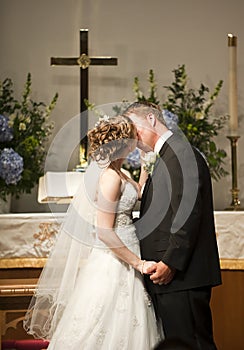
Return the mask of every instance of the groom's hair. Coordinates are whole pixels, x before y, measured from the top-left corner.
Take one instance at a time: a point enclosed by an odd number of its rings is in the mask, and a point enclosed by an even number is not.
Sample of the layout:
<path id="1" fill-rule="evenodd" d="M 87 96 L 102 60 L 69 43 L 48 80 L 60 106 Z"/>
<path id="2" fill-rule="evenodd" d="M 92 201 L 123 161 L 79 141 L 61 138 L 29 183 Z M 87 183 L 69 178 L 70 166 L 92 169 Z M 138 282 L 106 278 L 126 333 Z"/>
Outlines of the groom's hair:
<path id="1" fill-rule="evenodd" d="M 128 116 L 132 113 L 136 114 L 137 116 L 145 118 L 148 114 L 152 113 L 163 125 L 167 126 L 165 121 L 163 115 L 162 111 L 159 105 L 156 104 L 145 100 L 146 101 L 137 101 L 128 106 L 124 112 L 123 111 L 123 115 Z"/>

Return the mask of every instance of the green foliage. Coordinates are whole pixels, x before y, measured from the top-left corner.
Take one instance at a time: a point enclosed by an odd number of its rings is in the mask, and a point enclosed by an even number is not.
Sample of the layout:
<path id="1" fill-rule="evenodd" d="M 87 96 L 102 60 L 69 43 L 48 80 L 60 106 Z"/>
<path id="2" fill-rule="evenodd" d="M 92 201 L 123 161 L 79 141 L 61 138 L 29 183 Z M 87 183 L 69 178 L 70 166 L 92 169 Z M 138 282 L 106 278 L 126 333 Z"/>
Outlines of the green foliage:
<path id="1" fill-rule="evenodd" d="M 139 101 L 148 101 L 156 104 L 160 104 L 160 102 L 157 98 L 156 93 L 157 95 L 157 85 L 155 81 L 154 71 L 152 70 L 153 69 L 149 70 L 149 79 L 148 77 L 149 85 L 149 96 L 147 97 L 143 94 L 139 87 L 139 78 L 137 77 L 134 78 L 133 90 L 136 96 L 138 102 Z"/>
<path id="2" fill-rule="evenodd" d="M 52 132 L 53 124 L 49 119 L 50 114 L 54 108 L 57 102 L 58 95 L 57 92 L 48 106 L 42 102 L 36 102 L 31 99 L 31 74 L 28 73 L 21 100 L 19 101 L 14 97 L 13 84 L 11 79 L 7 78 L 2 82 L 0 82 L 0 114 L 10 119 L 9 124 L 13 137 L 11 141 L 0 142 L 0 153 L 5 148 L 11 148 L 23 158 L 24 166 L 20 181 L 16 184 L 6 184 L 5 180 L 0 177 L 0 198 L 5 199 L 7 194 L 15 195 L 18 198 L 21 193 L 30 193 L 32 188 L 38 183 L 39 177 L 43 175 L 45 155 L 46 156 L 45 144 Z"/>
<path id="3" fill-rule="evenodd" d="M 219 81 L 211 94 L 209 88 L 202 84 L 198 90 L 188 87 L 188 77 L 185 69 L 185 65 L 181 65 L 177 69 L 173 70 L 174 76 L 174 80 L 170 86 L 164 86 L 168 94 L 161 106 L 164 109 L 169 111 L 178 117 L 178 125 L 184 133 L 191 144 L 200 150 L 205 156 L 209 165 L 212 178 L 218 180 L 228 174 L 223 167 L 224 161 L 227 153 L 223 150 L 218 148 L 214 140 L 218 133 L 224 126 L 228 116 L 215 116 L 212 110 L 215 101 L 219 94 L 223 84 L 222 80 Z M 157 98 L 157 91 L 154 74 L 153 70 L 149 70 L 149 80 L 150 85 L 149 92 L 149 96 L 145 97 L 139 87 L 139 81 L 138 76 L 134 78 L 133 90 L 138 101 L 146 100 L 160 105 L 160 103 Z"/>

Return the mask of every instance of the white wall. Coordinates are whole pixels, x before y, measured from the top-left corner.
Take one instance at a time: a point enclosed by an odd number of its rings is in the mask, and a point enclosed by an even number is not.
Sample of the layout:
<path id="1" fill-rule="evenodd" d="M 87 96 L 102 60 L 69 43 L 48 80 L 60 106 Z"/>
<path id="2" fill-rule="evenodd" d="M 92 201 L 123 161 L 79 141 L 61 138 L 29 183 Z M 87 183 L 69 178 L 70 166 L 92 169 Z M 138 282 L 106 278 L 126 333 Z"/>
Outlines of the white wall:
<path id="1" fill-rule="evenodd" d="M 95 56 L 114 56 L 119 58 L 119 65 L 114 67 L 90 67 L 90 84 L 89 99 L 97 105 L 107 103 L 120 101 L 125 98 L 133 101 L 132 85 L 134 76 L 138 76 L 146 91 L 148 86 L 146 81 L 150 67 L 154 70 L 158 84 L 158 93 L 161 101 L 165 93 L 163 86 L 171 83 L 173 79 L 172 70 L 185 63 L 193 87 L 198 88 L 201 82 L 213 89 L 220 79 L 224 79 L 224 86 L 216 104 L 216 112 L 220 114 L 228 114 L 228 57 L 227 34 L 231 32 L 238 37 L 238 103 L 240 122 L 240 135 L 243 136 L 244 124 L 243 120 L 244 108 L 243 90 L 244 82 L 244 29 L 242 17 L 244 12 L 244 2 L 240 0 L 207 0 L 203 1 L 195 0 L 84 0 L 0 0 L 0 46 L 1 50 L 0 61 L 0 80 L 10 76 L 14 81 L 16 92 L 20 95 L 27 73 L 31 71 L 33 82 L 33 95 L 36 99 L 49 102 L 56 91 L 59 93 L 59 101 L 52 115 L 55 125 L 53 137 L 64 124 L 79 112 L 79 67 L 50 67 L 50 56 L 79 56 L 79 28 L 89 28 L 89 54 Z M 215 210 L 223 209 L 231 203 L 231 177 L 228 176 L 217 183 L 213 182 Z M 48 206 L 38 204 L 36 200 L 36 188 L 31 195 L 23 195 L 20 200 L 13 202 L 13 210 L 18 212 L 49 211 Z M 244 161 L 240 154 L 244 144 L 244 137 L 241 137 L 238 148 L 240 200 L 244 206 Z M 218 138 L 218 145 L 226 149 L 228 156 L 225 168 L 230 171 L 230 147 L 226 136 L 228 132 L 226 128 Z M 55 154 L 48 160 L 51 170 L 63 170 L 62 155 L 59 148 L 59 153 Z M 70 166 L 79 160 L 76 153 Z M 63 152 L 68 141 L 66 138 L 63 142 Z"/>

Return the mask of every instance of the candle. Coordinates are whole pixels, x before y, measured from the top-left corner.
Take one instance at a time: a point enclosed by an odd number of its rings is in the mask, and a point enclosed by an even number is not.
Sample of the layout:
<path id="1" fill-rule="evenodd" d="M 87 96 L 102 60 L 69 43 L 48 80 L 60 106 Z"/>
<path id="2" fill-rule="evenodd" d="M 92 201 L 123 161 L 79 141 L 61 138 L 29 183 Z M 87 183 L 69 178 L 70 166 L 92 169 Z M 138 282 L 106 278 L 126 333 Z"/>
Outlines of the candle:
<path id="1" fill-rule="evenodd" d="M 228 34 L 229 59 L 229 113 L 230 117 L 229 122 L 230 131 L 231 135 L 237 135 L 238 127 L 238 122 L 237 101 L 237 37 L 232 35 L 233 34 Z"/>

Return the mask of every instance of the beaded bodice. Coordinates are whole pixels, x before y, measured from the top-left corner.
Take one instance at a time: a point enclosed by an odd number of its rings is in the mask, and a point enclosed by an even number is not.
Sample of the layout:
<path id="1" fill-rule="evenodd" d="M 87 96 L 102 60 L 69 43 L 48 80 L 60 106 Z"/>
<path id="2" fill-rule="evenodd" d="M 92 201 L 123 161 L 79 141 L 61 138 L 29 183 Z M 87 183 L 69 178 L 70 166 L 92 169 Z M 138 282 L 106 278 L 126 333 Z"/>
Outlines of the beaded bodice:
<path id="1" fill-rule="evenodd" d="M 118 227 L 131 224 L 132 222 L 132 211 L 138 197 L 136 188 L 135 187 L 131 182 L 125 181 L 123 183 L 123 187 L 121 196 L 118 204 L 116 217 L 115 226 Z"/>
<path id="2" fill-rule="evenodd" d="M 117 212 L 115 220 L 115 230 L 116 234 L 120 237 L 124 244 L 128 246 L 132 244 L 138 243 L 138 239 L 137 239 L 135 231 L 135 227 L 132 220 L 132 214 L 133 208 L 138 198 L 137 188 L 129 181 L 123 181 L 122 186 L 122 191 L 121 196 L 119 200 L 117 208 Z M 105 245 L 100 240 L 100 243 L 97 237 L 96 241 L 100 247 Z"/>

